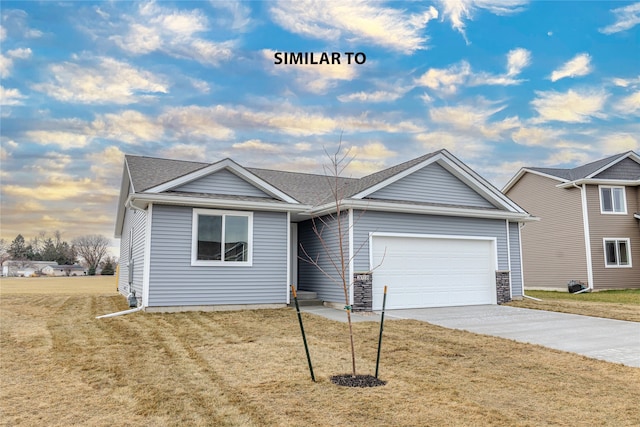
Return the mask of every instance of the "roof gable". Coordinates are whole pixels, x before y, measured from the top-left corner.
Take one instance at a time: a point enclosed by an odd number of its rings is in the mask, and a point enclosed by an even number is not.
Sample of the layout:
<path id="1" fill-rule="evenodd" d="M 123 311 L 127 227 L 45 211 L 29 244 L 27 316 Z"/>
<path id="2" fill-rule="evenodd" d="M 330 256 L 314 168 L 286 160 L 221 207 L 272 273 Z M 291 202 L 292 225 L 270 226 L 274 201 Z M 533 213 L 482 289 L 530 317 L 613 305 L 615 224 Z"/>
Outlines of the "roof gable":
<path id="1" fill-rule="evenodd" d="M 393 174 L 371 186 L 353 195 L 352 198 L 359 199 L 369 197 L 376 192 L 436 162 L 440 166 L 447 171 L 459 181 L 463 184 L 468 187 L 471 192 L 479 195 L 487 201 L 494 207 L 507 210 L 514 212 L 524 212 L 521 208 L 483 178 L 446 150 L 441 150 L 434 153 L 415 159 L 396 168 L 391 168 L 382 172 L 386 172 L 395 169 Z"/>
<path id="2" fill-rule="evenodd" d="M 264 197 L 271 197 L 271 196 L 245 180 L 239 177 L 227 169 L 223 169 L 173 188 L 171 191 L 181 192 L 239 196 Z"/>
<path id="3" fill-rule="evenodd" d="M 520 169 L 503 188 L 503 192 L 508 192 L 511 187 L 526 173 L 532 173 L 554 179 L 565 185 L 571 185 L 574 181 L 594 179 L 620 180 L 631 181 L 640 179 L 638 172 L 638 164 L 640 164 L 640 157 L 633 150 L 628 152 L 615 155 L 573 168 L 555 168 L 525 167 Z"/>
<path id="4" fill-rule="evenodd" d="M 193 193 L 197 187 L 202 189 L 207 185 L 207 180 L 203 181 L 199 185 L 194 182 L 220 171 L 226 170 L 234 175 L 239 179 L 259 190 L 262 197 L 266 195 L 290 203 L 298 204 L 298 201 L 231 160 L 227 159 L 211 164 L 151 158 L 132 156 L 126 156 L 135 191 L 149 193 L 160 193 L 172 190 L 176 191 L 180 187 L 182 192 L 187 184 L 194 183 L 186 187 Z M 246 185 L 243 192 L 248 192 Z M 157 170 L 162 167 L 165 170 Z M 137 187 L 134 182 L 139 183 Z M 254 192 L 253 196 L 259 193 Z"/>
<path id="5" fill-rule="evenodd" d="M 374 199 L 399 200 L 428 203 L 475 207 L 488 208 L 496 208 L 493 204 L 446 169 L 437 162 L 428 165 L 370 194 L 368 198 Z"/>

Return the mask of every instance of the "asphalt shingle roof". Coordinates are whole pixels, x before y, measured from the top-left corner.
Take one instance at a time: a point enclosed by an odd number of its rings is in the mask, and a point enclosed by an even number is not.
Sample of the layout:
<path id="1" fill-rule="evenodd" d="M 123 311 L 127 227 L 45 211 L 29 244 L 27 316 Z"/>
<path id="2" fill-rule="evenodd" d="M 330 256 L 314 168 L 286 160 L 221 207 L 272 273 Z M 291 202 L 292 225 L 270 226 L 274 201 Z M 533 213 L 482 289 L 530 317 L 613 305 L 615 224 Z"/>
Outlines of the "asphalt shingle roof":
<path id="1" fill-rule="evenodd" d="M 572 181 L 585 178 L 614 161 L 630 153 L 626 152 L 592 162 L 584 165 L 569 169 L 555 168 L 549 168 L 531 167 L 525 168 L 531 170 L 558 177 L 565 180 Z"/>
<path id="2" fill-rule="evenodd" d="M 125 158 L 128 165 L 132 183 L 136 192 L 141 192 L 158 185 L 172 180 L 208 166 L 210 165 L 206 163 L 174 160 L 141 156 L 126 155 Z"/>
<path id="3" fill-rule="evenodd" d="M 319 205 L 333 200 L 332 189 L 334 182 L 332 176 L 254 168 L 245 168 L 246 170 L 302 203 L 312 205 Z M 142 156 L 126 155 L 126 160 L 128 165 L 132 183 L 136 192 L 142 192 L 156 186 L 173 180 L 211 165 L 207 163 L 165 159 Z M 343 198 L 347 198 L 384 181 L 434 156 L 440 152 L 435 152 L 408 161 L 360 178 L 338 178 L 338 190 Z"/>

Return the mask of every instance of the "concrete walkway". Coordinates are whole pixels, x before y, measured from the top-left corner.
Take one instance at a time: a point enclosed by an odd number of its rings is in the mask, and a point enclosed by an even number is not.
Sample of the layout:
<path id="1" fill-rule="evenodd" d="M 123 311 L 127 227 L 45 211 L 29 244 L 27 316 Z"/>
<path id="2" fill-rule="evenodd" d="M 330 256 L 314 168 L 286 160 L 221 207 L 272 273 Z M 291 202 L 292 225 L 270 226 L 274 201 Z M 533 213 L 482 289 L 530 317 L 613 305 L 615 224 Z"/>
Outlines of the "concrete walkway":
<path id="1" fill-rule="evenodd" d="M 385 321 L 396 319 L 410 319 L 423 321 L 440 326 L 510 339 L 583 355 L 588 357 L 640 368 L 640 323 L 562 313 L 494 305 L 393 310 L 385 311 Z M 319 306 L 301 308 L 301 310 L 346 323 L 346 311 Z M 380 314 L 353 314 L 352 321 L 380 321 Z"/>

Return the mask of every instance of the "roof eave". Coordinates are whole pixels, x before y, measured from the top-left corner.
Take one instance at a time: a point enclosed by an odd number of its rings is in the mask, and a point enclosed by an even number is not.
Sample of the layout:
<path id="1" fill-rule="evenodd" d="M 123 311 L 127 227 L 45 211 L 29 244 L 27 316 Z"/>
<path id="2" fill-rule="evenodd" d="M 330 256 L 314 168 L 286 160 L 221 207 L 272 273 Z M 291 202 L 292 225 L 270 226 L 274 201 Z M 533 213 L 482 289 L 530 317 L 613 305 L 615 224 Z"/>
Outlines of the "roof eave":
<path id="1" fill-rule="evenodd" d="M 585 184 L 592 185 L 601 185 L 624 186 L 640 186 L 640 179 L 636 180 L 604 179 L 585 178 L 577 180 L 569 181 L 557 185 L 556 187 L 561 188 L 566 188 Z"/>
<path id="2" fill-rule="evenodd" d="M 422 214 L 463 217 L 467 217 L 491 219 L 505 219 L 520 222 L 526 222 L 537 221 L 540 219 L 525 212 L 515 212 L 496 209 L 494 210 L 467 208 L 443 206 L 432 206 L 397 203 L 390 203 L 382 201 L 363 200 L 355 199 L 347 199 L 340 201 L 341 210 L 354 209 L 401 213 Z M 316 217 L 329 214 L 336 212 L 336 203 L 333 202 L 315 207 L 308 212 L 309 216 Z"/>
<path id="3" fill-rule="evenodd" d="M 124 222 L 124 215 L 126 207 L 125 204 L 125 200 L 127 200 L 129 195 L 129 187 L 133 187 L 133 183 L 132 183 L 129 169 L 127 161 L 125 157 L 121 182 L 120 195 L 119 194 L 118 204 L 114 234 L 114 238 L 121 238 L 122 230 Z M 135 187 L 134 190 L 135 193 Z"/>
<path id="4" fill-rule="evenodd" d="M 292 204 L 284 202 L 274 202 L 276 203 L 254 201 L 225 199 L 214 199 L 203 197 L 197 197 L 179 196 L 163 193 L 135 193 L 130 195 L 126 202 L 127 206 L 130 203 L 137 208 L 144 209 L 151 203 L 156 203 L 170 205 L 175 205 L 210 208 L 239 209 L 281 212 L 290 212 L 295 213 L 308 211 L 311 206 L 299 204 Z"/>

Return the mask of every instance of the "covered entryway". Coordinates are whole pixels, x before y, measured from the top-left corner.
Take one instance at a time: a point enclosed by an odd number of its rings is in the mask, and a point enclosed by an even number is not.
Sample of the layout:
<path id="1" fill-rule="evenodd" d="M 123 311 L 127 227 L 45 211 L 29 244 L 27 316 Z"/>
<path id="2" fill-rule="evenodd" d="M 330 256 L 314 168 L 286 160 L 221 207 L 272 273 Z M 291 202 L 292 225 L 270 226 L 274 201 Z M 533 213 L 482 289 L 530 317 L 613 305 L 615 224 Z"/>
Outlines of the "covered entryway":
<path id="1" fill-rule="evenodd" d="M 373 309 L 378 310 L 382 308 L 383 290 L 385 285 L 389 286 L 386 307 L 391 309 L 496 304 L 496 293 L 495 272 L 497 268 L 496 253 L 496 239 L 483 237 L 471 237 L 424 235 L 393 235 L 381 233 L 374 233 L 371 238 L 371 262 L 373 267 L 380 265 L 373 273 Z"/>

